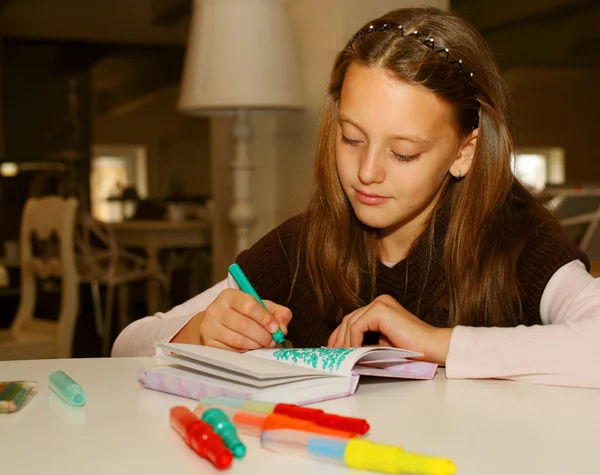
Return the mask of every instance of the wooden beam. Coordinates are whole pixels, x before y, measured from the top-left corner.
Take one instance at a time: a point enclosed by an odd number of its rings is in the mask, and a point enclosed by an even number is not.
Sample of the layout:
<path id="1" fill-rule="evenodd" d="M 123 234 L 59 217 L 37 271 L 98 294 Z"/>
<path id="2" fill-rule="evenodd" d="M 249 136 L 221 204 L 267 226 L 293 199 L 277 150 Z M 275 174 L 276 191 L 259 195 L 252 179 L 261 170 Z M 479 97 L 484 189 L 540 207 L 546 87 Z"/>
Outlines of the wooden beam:
<path id="1" fill-rule="evenodd" d="M 493 0 L 470 0 L 459 3 L 455 11 L 470 21 L 485 36 L 517 29 L 534 23 L 551 22 L 585 11 L 599 8 L 598 0 L 505 0 L 501 2 Z"/>
<path id="2" fill-rule="evenodd" d="M 130 87 L 116 92 L 109 95 L 101 113 L 117 117 L 127 115 L 155 101 L 164 94 L 168 93 L 174 87 L 174 83 L 161 86 L 155 85 L 151 87 L 140 86 L 136 87 Z"/>
<path id="3" fill-rule="evenodd" d="M 567 50 L 568 53 L 578 56 L 583 55 L 593 55 L 598 58 L 600 58 L 600 36 L 592 36 L 586 37 L 584 36 L 578 41 L 572 43 Z"/>
<path id="4" fill-rule="evenodd" d="M 0 0 L 0 16 L 5 11 L 8 6 L 13 0 Z"/>
<path id="5" fill-rule="evenodd" d="M 556 18 L 552 21 L 531 23 L 518 29 L 498 31 L 485 37 L 502 68 L 523 67 L 548 67 L 593 68 L 600 67 L 600 57 L 597 53 L 598 49 L 598 38 L 591 35 L 597 35 L 597 26 L 600 22 L 600 8 L 582 11 L 567 18 Z"/>
<path id="6" fill-rule="evenodd" d="M 110 93 L 104 95 L 100 109 L 100 113 L 118 116 L 128 114 L 152 101 L 169 89 L 175 86 L 180 80 L 183 64 L 184 53 L 182 48 L 180 52 L 168 54 L 156 55 L 153 62 L 144 63 L 136 73 L 134 81 L 123 85 Z"/>
<path id="7" fill-rule="evenodd" d="M 54 41 L 64 40 L 99 43 L 119 43 L 157 45 L 184 45 L 187 37 L 187 26 L 185 21 L 160 28 L 152 23 L 154 19 L 151 0 L 65 0 L 43 1 L 13 0 L 0 19 L 0 30 L 3 37 L 44 39 Z"/>
<path id="8" fill-rule="evenodd" d="M 191 14 L 191 0 L 153 0 L 153 25 L 158 26 L 171 26 L 176 24 Z"/>
<path id="9" fill-rule="evenodd" d="M 559 6 L 526 16 L 491 27 L 479 31 L 485 36 L 488 36 L 499 32 L 513 30 L 533 24 L 543 24 L 568 21 L 569 17 L 583 13 L 585 13 L 600 9 L 600 5 L 597 0 L 580 0 L 576 2 Z"/>

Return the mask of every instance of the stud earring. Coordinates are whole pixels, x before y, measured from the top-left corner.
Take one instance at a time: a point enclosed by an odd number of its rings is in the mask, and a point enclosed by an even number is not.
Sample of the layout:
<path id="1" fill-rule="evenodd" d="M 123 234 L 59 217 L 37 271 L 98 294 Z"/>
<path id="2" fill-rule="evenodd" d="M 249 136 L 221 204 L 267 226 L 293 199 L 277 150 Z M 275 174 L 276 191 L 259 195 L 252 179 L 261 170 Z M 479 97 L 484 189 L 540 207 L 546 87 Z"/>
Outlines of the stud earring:
<path id="1" fill-rule="evenodd" d="M 462 175 L 462 174 L 461 170 L 459 168 L 458 172 L 457 179 L 460 179 Z"/>

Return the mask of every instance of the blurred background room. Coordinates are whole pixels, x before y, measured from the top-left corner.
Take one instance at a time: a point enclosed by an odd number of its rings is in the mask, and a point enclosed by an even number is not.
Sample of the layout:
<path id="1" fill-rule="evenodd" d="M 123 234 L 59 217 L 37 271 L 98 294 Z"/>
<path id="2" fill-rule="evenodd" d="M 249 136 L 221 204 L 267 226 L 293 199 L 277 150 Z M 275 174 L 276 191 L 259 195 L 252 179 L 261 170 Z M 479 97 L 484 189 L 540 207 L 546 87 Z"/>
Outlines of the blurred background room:
<path id="1" fill-rule="evenodd" d="M 396 7 L 430 5 L 459 12 L 479 29 L 493 50 L 516 100 L 516 136 L 515 175 L 544 197 L 573 240 L 600 263 L 600 149 L 597 145 L 600 103 L 600 2 L 593 0 L 327 0 L 0 0 L 0 359 L 58 356 L 105 356 L 118 332 L 133 320 L 172 308 L 223 279 L 235 256 L 280 223 L 303 210 L 311 190 L 312 166 L 320 109 L 334 57 L 353 32 L 370 19 Z"/>

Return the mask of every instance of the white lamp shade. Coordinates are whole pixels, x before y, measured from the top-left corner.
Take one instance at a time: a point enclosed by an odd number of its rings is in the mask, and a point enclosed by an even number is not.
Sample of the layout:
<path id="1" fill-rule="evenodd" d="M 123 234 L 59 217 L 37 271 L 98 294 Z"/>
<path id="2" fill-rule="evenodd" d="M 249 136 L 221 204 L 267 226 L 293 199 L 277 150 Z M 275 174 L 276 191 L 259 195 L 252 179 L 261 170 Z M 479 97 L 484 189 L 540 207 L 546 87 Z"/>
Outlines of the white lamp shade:
<path id="1" fill-rule="evenodd" d="M 293 109 L 302 107 L 300 83 L 295 66 L 295 57 L 286 0 L 194 0 L 178 109 L 185 113 L 202 115 L 212 110 L 233 109 Z"/>

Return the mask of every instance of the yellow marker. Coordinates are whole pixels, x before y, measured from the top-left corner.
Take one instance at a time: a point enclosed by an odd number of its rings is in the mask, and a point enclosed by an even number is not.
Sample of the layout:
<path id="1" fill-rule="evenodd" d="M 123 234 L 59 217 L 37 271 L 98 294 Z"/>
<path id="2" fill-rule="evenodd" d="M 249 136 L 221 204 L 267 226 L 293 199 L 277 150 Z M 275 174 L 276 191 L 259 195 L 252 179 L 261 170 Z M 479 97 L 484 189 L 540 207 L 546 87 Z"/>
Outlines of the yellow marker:
<path id="1" fill-rule="evenodd" d="M 357 438 L 347 440 L 344 455 L 344 460 L 347 466 L 354 468 L 377 471 L 395 474 L 399 473 L 437 475 L 451 475 L 455 473 L 456 468 L 453 462 L 447 459 L 433 457 L 405 451 L 398 447 L 380 444 Z"/>
<path id="2" fill-rule="evenodd" d="M 288 429 L 264 430 L 261 435 L 261 445 L 266 448 L 283 452 L 292 452 L 302 456 L 339 464 L 354 468 L 395 474 L 452 475 L 456 472 L 456 467 L 452 461 L 443 458 L 433 457 L 405 451 L 399 447 L 380 444 L 358 438 L 347 439 Z"/>

